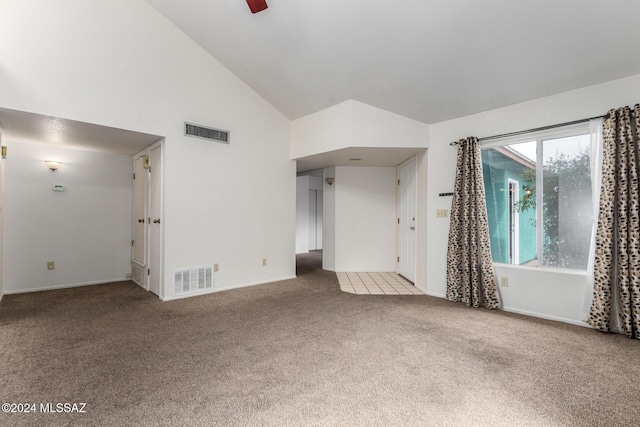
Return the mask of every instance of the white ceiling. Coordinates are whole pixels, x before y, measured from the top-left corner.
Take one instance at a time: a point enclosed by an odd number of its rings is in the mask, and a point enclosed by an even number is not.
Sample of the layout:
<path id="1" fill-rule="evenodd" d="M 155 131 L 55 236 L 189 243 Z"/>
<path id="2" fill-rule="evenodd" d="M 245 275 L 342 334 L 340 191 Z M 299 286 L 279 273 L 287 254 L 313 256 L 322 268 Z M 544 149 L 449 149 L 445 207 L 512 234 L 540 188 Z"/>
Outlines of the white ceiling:
<path id="1" fill-rule="evenodd" d="M 160 136 L 147 134 L 76 121 L 9 109 L 0 108 L 0 128 L 7 138 L 27 142 L 57 145 L 62 147 L 124 155 L 134 155 L 161 138 Z"/>
<path id="2" fill-rule="evenodd" d="M 254 15 L 250 13 L 245 0 L 146 0 L 291 120 L 323 109 L 352 98 L 429 124 L 635 74 L 640 73 L 640 1 L 554 0 L 324 0 L 320 1 L 268 0 L 269 9 Z"/>
<path id="3" fill-rule="evenodd" d="M 325 0 L 321 1 L 267 0 L 269 9 L 254 15 L 250 13 L 245 0 L 146 0 L 291 120 L 352 99 L 428 123 L 433 123 L 610 80 L 640 73 L 640 1 L 603 2 L 594 0 L 484 0 Z M 161 137 L 146 134 L 0 108 L 0 126 L 7 137 L 132 156 Z M 358 153 L 346 150 L 298 160 L 298 171 L 334 165 L 356 165 L 349 157 L 362 157 L 361 166 L 392 166 L 416 153 L 358 149 Z"/>

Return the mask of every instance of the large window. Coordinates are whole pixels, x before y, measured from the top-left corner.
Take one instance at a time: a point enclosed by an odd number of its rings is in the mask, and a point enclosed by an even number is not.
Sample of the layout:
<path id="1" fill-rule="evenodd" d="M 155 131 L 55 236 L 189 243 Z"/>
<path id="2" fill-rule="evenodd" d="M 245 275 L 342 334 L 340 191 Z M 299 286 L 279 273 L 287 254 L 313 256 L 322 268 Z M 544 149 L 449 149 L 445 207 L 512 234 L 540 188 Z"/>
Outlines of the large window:
<path id="1" fill-rule="evenodd" d="M 482 148 L 482 158 L 493 262 L 532 266 L 586 270 L 587 266 L 593 217 L 590 165 L 590 135 L 584 127 L 568 129 L 557 129 L 552 133 L 525 136 L 524 139 L 503 141 L 501 145 L 492 144 Z"/>

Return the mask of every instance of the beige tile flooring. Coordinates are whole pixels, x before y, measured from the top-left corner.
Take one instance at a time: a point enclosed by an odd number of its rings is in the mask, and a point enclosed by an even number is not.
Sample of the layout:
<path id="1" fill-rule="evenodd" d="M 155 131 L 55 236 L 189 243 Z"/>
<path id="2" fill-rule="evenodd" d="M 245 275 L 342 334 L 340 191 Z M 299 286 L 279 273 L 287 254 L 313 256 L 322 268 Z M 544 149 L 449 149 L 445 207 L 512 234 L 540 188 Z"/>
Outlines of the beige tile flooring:
<path id="1" fill-rule="evenodd" d="M 407 280 L 395 273 L 384 272 L 380 273 L 352 272 L 346 273 L 337 273 L 338 280 L 342 291 L 354 294 L 393 295 L 420 295 L 423 293 Z"/>

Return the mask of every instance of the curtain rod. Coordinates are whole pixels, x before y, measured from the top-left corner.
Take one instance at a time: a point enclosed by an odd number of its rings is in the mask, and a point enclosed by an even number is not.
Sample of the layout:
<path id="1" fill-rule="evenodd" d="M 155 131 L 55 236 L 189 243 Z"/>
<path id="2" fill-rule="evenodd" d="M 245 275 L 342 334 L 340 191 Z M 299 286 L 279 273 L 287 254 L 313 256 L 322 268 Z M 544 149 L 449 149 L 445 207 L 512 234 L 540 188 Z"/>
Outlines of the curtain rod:
<path id="1" fill-rule="evenodd" d="M 529 133 L 547 130 L 556 128 L 566 126 L 587 122 L 594 119 L 603 118 L 607 117 L 609 115 L 602 115 L 589 118 L 567 122 L 558 124 L 541 127 L 527 130 L 519 131 L 497 135 L 482 138 L 478 138 L 478 142 L 492 140 L 501 138 L 521 135 Z M 450 143 L 450 146 L 454 146 L 458 145 L 458 141 L 454 141 Z"/>

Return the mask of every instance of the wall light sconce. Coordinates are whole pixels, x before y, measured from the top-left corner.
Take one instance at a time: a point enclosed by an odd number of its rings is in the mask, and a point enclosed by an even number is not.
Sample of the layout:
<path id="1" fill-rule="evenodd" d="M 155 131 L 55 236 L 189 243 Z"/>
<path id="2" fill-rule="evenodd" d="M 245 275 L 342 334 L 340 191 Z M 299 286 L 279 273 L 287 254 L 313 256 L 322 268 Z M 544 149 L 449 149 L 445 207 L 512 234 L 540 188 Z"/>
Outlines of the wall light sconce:
<path id="1" fill-rule="evenodd" d="M 325 179 L 326 183 L 330 186 L 334 183 L 335 178 L 333 177 L 329 177 Z"/>
<path id="2" fill-rule="evenodd" d="M 47 167 L 52 171 L 55 171 L 62 166 L 63 163 L 58 161 L 46 160 L 44 162 Z"/>

